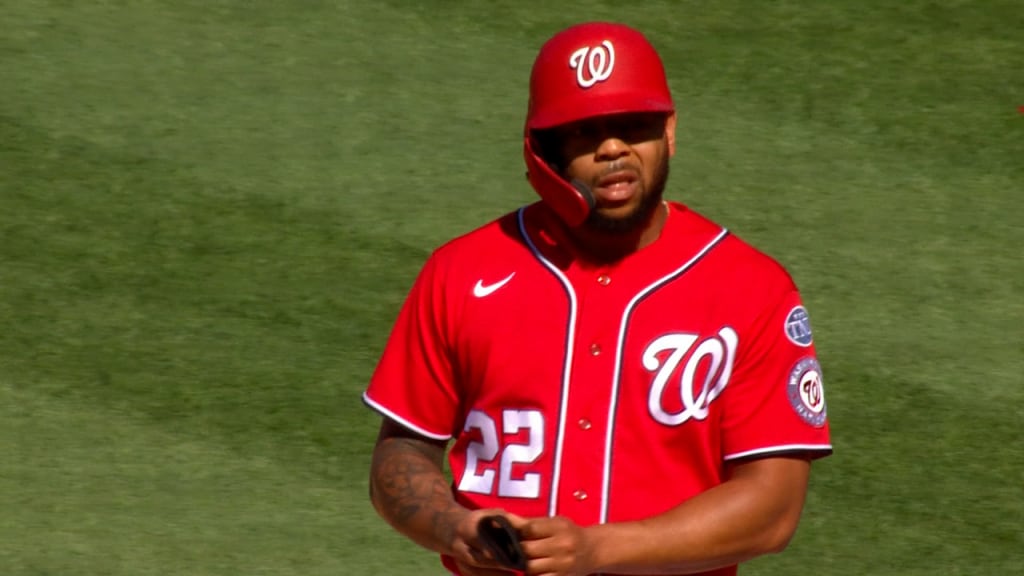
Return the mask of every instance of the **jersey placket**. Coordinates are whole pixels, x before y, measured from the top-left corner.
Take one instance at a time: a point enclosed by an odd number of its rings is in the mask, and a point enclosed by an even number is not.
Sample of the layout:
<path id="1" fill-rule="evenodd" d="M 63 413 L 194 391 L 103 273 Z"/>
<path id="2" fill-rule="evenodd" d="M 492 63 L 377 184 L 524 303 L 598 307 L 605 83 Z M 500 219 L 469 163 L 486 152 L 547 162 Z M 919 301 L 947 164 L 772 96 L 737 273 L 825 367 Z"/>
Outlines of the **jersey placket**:
<path id="1" fill-rule="evenodd" d="M 585 524 L 597 523 L 600 518 L 602 490 L 606 465 L 604 461 L 604 444 L 608 429 L 609 396 L 615 363 L 617 312 L 621 307 L 614 285 L 614 270 L 610 268 L 571 269 L 569 276 L 579 299 L 573 366 L 564 427 L 563 460 L 574 464 L 562 467 L 562 479 L 559 486 L 557 513 L 570 516 Z"/>

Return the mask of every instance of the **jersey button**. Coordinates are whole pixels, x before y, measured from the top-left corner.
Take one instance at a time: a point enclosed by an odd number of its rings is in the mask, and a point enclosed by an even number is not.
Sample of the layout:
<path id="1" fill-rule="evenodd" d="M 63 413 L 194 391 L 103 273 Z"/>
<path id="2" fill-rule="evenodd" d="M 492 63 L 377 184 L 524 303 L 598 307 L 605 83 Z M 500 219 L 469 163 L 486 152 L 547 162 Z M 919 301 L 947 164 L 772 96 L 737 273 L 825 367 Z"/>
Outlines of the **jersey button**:
<path id="1" fill-rule="evenodd" d="M 608 275 L 604 274 L 601 274 L 597 279 L 597 281 L 600 285 L 605 286 L 609 285 L 611 281 L 611 279 Z"/>
<path id="2" fill-rule="evenodd" d="M 592 425 L 588 418 L 580 418 L 578 421 L 579 428 L 583 430 L 587 430 L 591 429 Z"/>
<path id="3" fill-rule="evenodd" d="M 600 355 L 601 351 L 601 346 L 595 343 L 590 345 L 590 352 L 592 356 L 596 356 Z"/>
<path id="4" fill-rule="evenodd" d="M 580 490 L 576 490 L 573 494 L 574 498 L 580 501 L 584 500 L 588 497 L 587 492 L 581 489 Z"/>

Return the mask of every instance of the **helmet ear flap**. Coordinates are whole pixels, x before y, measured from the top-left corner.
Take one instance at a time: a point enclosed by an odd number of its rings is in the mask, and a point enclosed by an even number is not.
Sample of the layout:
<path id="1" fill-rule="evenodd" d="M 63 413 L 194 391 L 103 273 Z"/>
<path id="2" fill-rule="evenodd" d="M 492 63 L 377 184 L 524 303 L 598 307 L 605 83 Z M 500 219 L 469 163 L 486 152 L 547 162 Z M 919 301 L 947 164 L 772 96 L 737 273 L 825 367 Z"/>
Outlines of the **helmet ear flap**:
<path id="1" fill-rule="evenodd" d="M 593 193 L 582 181 L 574 180 L 570 183 L 563 178 L 535 151 L 531 136 L 527 134 L 524 139 L 524 157 L 527 168 L 526 176 L 531 185 L 546 204 L 569 226 L 576 227 L 583 223 L 596 203 Z"/>

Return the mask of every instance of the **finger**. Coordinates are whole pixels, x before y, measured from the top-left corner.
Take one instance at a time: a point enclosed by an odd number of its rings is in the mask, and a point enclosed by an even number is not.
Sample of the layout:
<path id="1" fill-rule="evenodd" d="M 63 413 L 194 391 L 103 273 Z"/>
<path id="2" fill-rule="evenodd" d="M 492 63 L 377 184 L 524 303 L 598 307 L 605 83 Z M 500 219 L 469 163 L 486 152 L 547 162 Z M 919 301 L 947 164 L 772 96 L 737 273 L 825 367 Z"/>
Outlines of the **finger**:
<path id="1" fill-rule="evenodd" d="M 509 521 L 512 526 L 518 530 L 524 526 L 530 521 L 526 518 L 512 513 L 506 512 L 504 514 Z"/>
<path id="2" fill-rule="evenodd" d="M 473 546 L 480 547 L 479 532 L 479 523 L 483 517 L 493 515 L 503 515 L 504 511 L 500 509 L 480 509 L 473 512 L 464 519 L 459 525 L 457 529 L 462 539 Z"/>
<path id="3" fill-rule="evenodd" d="M 527 574 L 531 576 L 565 576 L 569 574 L 577 574 L 574 572 L 569 572 L 559 567 L 559 563 L 555 559 L 549 558 L 538 559 L 530 560 L 528 564 Z"/>
<path id="4" fill-rule="evenodd" d="M 491 553 L 487 550 L 470 544 L 466 542 L 462 542 L 453 549 L 453 558 L 460 564 L 472 566 L 479 568 L 495 568 L 500 566 Z"/>
<path id="5" fill-rule="evenodd" d="M 562 524 L 557 518 L 551 518 L 543 517 L 541 518 L 534 518 L 525 520 L 517 529 L 522 539 L 527 540 L 536 540 L 550 537 L 556 534 L 560 531 Z"/>
<path id="6" fill-rule="evenodd" d="M 504 570 L 471 565 L 463 562 L 456 561 L 456 564 L 462 576 L 509 576 L 510 572 Z"/>
<path id="7" fill-rule="evenodd" d="M 493 560 L 492 555 L 489 550 L 484 550 L 474 547 L 469 547 L 469 554 L 475 565 L 480 566 L 488 564 L 489 562 Z"/>

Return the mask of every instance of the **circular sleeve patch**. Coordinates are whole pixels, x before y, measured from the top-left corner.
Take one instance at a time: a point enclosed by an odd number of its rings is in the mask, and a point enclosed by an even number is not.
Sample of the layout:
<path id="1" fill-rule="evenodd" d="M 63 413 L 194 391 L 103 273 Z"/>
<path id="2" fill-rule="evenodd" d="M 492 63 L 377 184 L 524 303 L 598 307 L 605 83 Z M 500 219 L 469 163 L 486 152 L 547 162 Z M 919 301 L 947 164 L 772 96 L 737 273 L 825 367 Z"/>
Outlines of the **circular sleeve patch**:
<path id="1" fill-rule="evenodd" d="M 820 365 L 816 358 L 808 356 L 803 358 L 796 363 L 790 373 L 787 386 L 787 395 L 793 410 L 807 423 L 816 427 L 824 426 L 826 419 L 826 407 Z"/>
<path id="2" fill-rule="evenodd" d="M 809 347 L 813 341 L 808 311 L 802 306 L 798 305 L 791 310 L 787 315 L 784 328 L 787 338 L 792 342 L 802 347 Z"/>

